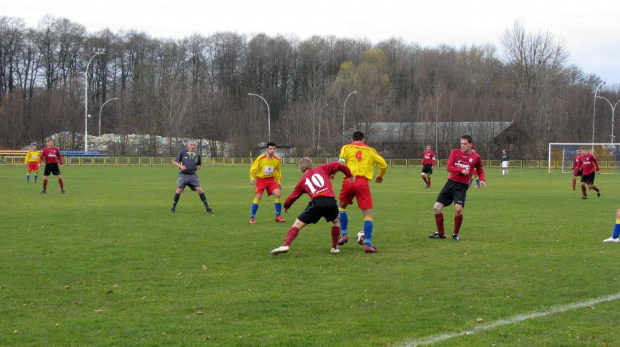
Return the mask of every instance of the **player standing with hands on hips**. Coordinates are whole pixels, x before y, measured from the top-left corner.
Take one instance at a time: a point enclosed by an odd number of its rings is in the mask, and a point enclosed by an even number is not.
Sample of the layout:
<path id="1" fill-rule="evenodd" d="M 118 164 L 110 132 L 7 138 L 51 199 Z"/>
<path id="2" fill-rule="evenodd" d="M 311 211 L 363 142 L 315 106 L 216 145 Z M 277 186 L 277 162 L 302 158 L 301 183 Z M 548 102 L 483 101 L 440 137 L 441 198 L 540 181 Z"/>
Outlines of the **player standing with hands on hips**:
<path id="1" fill-rule="evenodd" d="M 45 164 L 43 185 L 43 189 L 40 194 L 46 194 L 46 190 L 48 181 L 48 177 L 50 173 L 58 177 L 58 181 L 61 189 L 61 194 L 65 194 L 64 183 L 61 177 L 60 172 L 59 166 L 63 167 L 62 157 L 58 148 L 54 146 L 53 140 L 49 140 L 47 143 L 47 147 L 43 148 L 38 164 L 40 165 L 43 159 L 45 160 Z"/>
<path id="2" fill-rule="evenodd" d="M 315 224 L 322 218 L 332 223 L 331 232 L 331 254 L 335 254 L 340 253 L 337 244 L 340 235 L 339 212 L 330 178 L 339 171 L 344 173 L 349 182 L 354 182 L 355 178 L 347 167 L 337 162 L 331 162 L 313 169 L 313 164 L 311 158 L 303 157 L 298 164 L 303 176 L 296 185 L 293 191 L 286 200 L 283 206 L 286 212 L 298 198 L 304 193 L 308 194 L 311 200 L 305 210 L 298 216 L 293 225 L 288 232 L 283 246 L 277 248 L 271 251 L 272 256 L 288 252 L 290 244 L 297 236 L 300 230 L 308 224 Z"/>
<path id="3" fill-rule="evenodd" d="M 595 176 L 600 173 L 598 162 L 596 158 L 593 154 L 589 153 L 586 147 L 581 148 L 582 157 L 576 169 L 578 171 L 582 171 L 581 181 L 582 199 L 587 199 L 587 193 L 585 187 L 587 183 L 588 188 L 597 191 L 597 197 L 600 197 L 601 193 L 599 188 L 594 185 Z"/>
<path id="4" fill-rule="evenodd" d="M 426 146 L 426 149 L 423 154 L 422 165 L 422 172 L 421 174 L 422 178 L 426 184 L 426 189 L 431 188 L 431 179 L 432 171 L 435 165 L 436 161 L 435 155 L 432 150 L 432 146 L 430 144 Z"/>
<path id="5" fill-rule="evenodd" d="M 437 230 L 438 231 L 428 236 L 430 238 L 441 239 L 445 239 L 443 208 L 453 203 L 455 207 L 454 226 L 452 238 L 453 241 L 459 241 L 459 233 L 463 218 L 463 210 L 465 203 L 466 195 L 472 175 L 474 169 L 476 169 L 480 180 L 480 184 L 486 189 L 485 174 L 482 165 L 482 161 L 479 155 L 472 150 L 473 144 L 472 136 L 467 135 L 463 135 L 460 141 L 460 149 L 454 149 L 450 154 L 446 167 L 449 174 L 448 180 L 439 195 L 433 208 Z"/>
<path id="6" fill-rule="evenodd" d="M 169 213 L 174 213 L 181 194 L 186 186 L 189 186 L 191 190 L 193 190 L 197 192 L 206 209 L 206 213 L 214 214 L 214 210 L 210 208 L 203 190 L 200 185 L 199 178 L 196 171 L 201 169 L 201 154 L 195 153 L 196 145 L 196 141 L 189 141 L 186 149 L 181 150 L 173 161 L 173 165 L 177 166 L 180 170 L 178 175 L 177 184 L 177 188 L 174 196 L 173 205 Z"/>
<path id="7" fill-rule="evenodd" d="M 375 149 L 365 144 L 365 137 L 363 133 L 358 131 L 353 133 L 350 144 L 343 146 L 340 153 L 338 161 L 348 167 L 356 178 L 354 182 L 351 182 L 345 178 L 339 197 L 340 224 L 341 224 L 342 235 L 337 244 L 342 245 L 348 241 L 347 229 L 348 225 L 348 216 L 346 210 L 347 206 L 352 204 L 353 197 L 357 199 L 358 206 L 362 211 L 364 222 L 363 228 L 365 240 L 365 253 L 376 253 L 377 249 L 371 244 L 371 241 L 374 225 L 372 218 L 372 212 L 373 204 L 369 186 L 369 181 L 373 179 L 375 165 L 380 170 L 374 182 L 381 183 L 386 172 L 387 164 L 384 158 L 379 155 Z"/>

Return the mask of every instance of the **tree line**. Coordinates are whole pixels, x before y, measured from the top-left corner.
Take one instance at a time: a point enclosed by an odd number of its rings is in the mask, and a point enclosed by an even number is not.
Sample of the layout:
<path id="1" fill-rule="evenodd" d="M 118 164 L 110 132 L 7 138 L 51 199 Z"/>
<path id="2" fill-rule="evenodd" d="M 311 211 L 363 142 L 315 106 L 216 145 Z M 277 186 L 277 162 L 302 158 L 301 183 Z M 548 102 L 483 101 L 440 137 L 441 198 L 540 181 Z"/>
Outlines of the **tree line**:
<path id="1" fill-rule="evenodd" d="M 232 32 L 220 32 L 205 36 L 197 34 L 180 39 L 155 38 L 143 32 L 132 30 L 113 33 L 108 29 L 89 34 L 83 25 L 64 18 L 45 16 L 34 29 L 26 26 L 21 18 L 0 17 L 0 148 L 17 149 L 34 142 L 41 144 L 52 134 L 63 134 L 62 149 L 83 150 L 85 91 L 88 96 L 88 135 L 111 133 L 119 135 L 117 142 L 109 146 L 111 154 L 133 154 L 125 140 L 130 134 L 149 134 L 149 139 L 140 145 L 141 154 L 175 154 L 179 149 L 174 140 L 182 138 L 209 139 L 209 145 L 201 150 L 212 156 L 245 156 L 267 140 L 295 148 L 295 155 L 336 155 L 350 129 L 363 130 L 374 122 L 513 122 L 510 134 L 485 145 L 498 155 L 497 148 L 506 148 L 520 158 L 544 158 L 548 142 L 609 142 L 610 108 L 603 103 L 594 104 L 594 93 L 616 101 L 620 94 L 617 86 L 601 85 L 601 77 L 586 74 L 577 66 L 567 64 L 568 53 L 561 41 L 548 32 L 529 32 L 517 21 L 501 35 L 502 55 L 493 45 L 453 47 L 446 45 L 425 47 L 396 38 L 374 43 L 364 39 L 313 36 L 307 39 L 259 34 L 250 36 Z M 369 134 L 368 139 L 384 156 L 409 158 L 420 155 L 432 138 L 414 138 L 377 142 Z M 438 145 L 440 154 L 457 145 L 459 138 Z M 169 148 L 158 148 L 157 135 L 170 138 Z M 93 49 L 105 49 L 105 54 L 95 55 Z"/>

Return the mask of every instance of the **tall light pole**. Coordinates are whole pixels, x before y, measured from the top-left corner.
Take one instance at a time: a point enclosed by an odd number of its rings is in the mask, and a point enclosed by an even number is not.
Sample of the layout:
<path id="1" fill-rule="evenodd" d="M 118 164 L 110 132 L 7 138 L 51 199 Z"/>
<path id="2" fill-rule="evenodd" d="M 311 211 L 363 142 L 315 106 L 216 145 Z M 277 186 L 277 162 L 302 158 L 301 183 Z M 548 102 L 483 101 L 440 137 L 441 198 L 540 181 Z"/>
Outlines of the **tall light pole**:
<path id="1" fill-rule="evenodd" d="M 249 93 L 247 94 L 250 96 L 254 96 L 258 97 L 264 101 L 267 107 L 268 117 L 268 140 L 270 143 L 270 109 L 267 101 L 261 96 L 257 94 Z"/>
<path id="2" fill-rule="evenodd" d="M 594 97 L 593 114 L 592 125 L 593 123 L 592 130 L 592 143 L 594 143 L 595 137 L 595 110 L 597 94 L 599 88 L 607 82 L 602 82 L 600 83 L 599 83 L 595 91 Z"/>
<path id="3" fill-rule="evenodd" d="M 98 136 L 101 136 L 101 118 L 102 110 L 105 105 L 106 104 L 111 101 L 119 99 L 117 98 L 113 98 L 104 102 L 100 108 L 99 114 L 98 131 Z"/>
<path id="4" fill-rule="evenodd" d="M 345 138 L 345 122 L 346 108 L 346 104 L 350 96 L 357 93 L 357 91 L 352 91 L 352 92 L 348 94 L 345 100 L 343 108 L 343 127 L 342 132 L 343 140 L 343 144 L 344 146 Z"/>
<path id="5" fill-rule="evenodd" d="M 606 98 L 601 96 L 597 96 L 597 98 L 603 99 L 608 102 L 610 106 L 612 109 L 612 113 L 611 132 L 611 142 L 613 145 L 614 141 L 614 125 L 615 109 L 618 104 L 619 102 L 620 104 L 620 100 L 619 100 L 614 104 L 613 104 Z"/>
<path id="6" fill-rule="evenodd" d="M 93 55 L 88 62 L 85 73 L 85 96 L 84 100 L 85 108 L 85 118 L 84 141 L 84 151 L 87 152 L 88 150 L 88 106 L 88 71 L 90 64 L 95 57 L 99 55 L 106 54 L 106 48 L 93 48 Z"/>

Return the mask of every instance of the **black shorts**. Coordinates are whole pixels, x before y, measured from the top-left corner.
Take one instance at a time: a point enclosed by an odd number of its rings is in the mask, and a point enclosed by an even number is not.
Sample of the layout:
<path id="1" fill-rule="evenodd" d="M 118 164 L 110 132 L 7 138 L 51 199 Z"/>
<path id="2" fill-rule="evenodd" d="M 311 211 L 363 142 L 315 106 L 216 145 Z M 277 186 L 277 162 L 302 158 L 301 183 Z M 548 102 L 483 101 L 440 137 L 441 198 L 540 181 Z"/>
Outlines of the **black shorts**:
<path id="1" fill-rule="evenodd" d="M 422 169 L 422 173 L 428 174 L 432 174 L 432 164 L 424 164 Z"/>
<path id="2" fill-rule="evenodd" d="M 45 167 L 44 172 L 44 176 L 49 176 L 50 174 L 50 173 L 56 176 L 61 175 L 58 163 L 53 163 L 55 164 L 46 164 Z"/>
<path id="3" fill-rule="evenodd" d="M 200 187 L 200 183 L 197 174 L 184 174 L 180 173 L 178 176 L 177 183 L 177 187 L 180 188 L 185 188 L 185 186 L 189 186 L 192 191 L 196 191 L 196 188 Z"/>
<path id="4" fill-rule="evenodd" d="M 338 206 L 335 198 L 327 197 L 319 197 L 310 201 L 306 208 L 298 217 L 299 220 L 306 224 L 316 224 L 323 216 L 327 222 L 331 222 L 338 218 L 339 214 Z"/>
<path id="5" fill-rule="evenodd" d="M 595 176 L 595 172 L 590 173 L 592 174 L 586 175 L 582 175 L 581 178 L 581 182 L 584 183 L 590 184 L 594 184 Z"/>
<path id="6" fill-rule="evenodd" d="M 435 201 L 445 205 L 443 206 L 448 206 L 453 203 L 462 205 L 464 208 L 465 204 L 466 195 L 468 188 L 468 184 L 461 183 L 450 180 L 448 180 Z"/>

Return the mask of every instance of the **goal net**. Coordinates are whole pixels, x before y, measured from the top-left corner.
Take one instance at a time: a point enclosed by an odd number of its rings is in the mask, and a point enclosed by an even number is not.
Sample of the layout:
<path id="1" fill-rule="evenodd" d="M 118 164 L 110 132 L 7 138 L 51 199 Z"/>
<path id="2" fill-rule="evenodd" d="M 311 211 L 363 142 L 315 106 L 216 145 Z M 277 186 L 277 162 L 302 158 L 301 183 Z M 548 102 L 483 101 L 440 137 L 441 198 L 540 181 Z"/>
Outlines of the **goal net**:
<path id="1" fill-rule="evenodd" d="M 592 153 L 598 159 L 600 170 L 607 169 L 615 170 L 620 167 L 620 143 L 549 143 L 548 160 L 548 172 L 553 172 L 572 173 L 572 166 L 578 151 L 585 146 L 591 154 Z"/>

